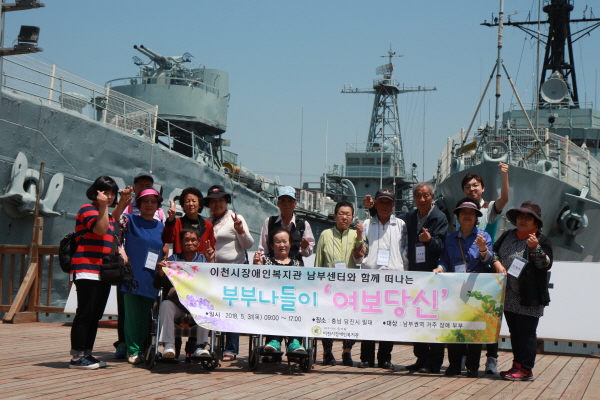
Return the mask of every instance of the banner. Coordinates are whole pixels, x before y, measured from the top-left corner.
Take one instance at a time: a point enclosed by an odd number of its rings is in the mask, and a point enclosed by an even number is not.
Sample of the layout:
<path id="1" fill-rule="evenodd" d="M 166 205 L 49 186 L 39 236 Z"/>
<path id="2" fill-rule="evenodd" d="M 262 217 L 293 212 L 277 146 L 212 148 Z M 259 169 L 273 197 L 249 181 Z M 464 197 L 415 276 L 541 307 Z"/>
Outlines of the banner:
<path id="1" fill-rule="evenodd" d="M 220 331 L 293 336 L 343 339 L 458 343 L 495 343 L 498 338 L 503 308 L 505 276 L 496 274 L 484 273 L 436 273 L 381 270 L 337 269 L 169 262 L 164 270 L 176 289 L 181 302 L 190 312 L 199 326 Z"/>

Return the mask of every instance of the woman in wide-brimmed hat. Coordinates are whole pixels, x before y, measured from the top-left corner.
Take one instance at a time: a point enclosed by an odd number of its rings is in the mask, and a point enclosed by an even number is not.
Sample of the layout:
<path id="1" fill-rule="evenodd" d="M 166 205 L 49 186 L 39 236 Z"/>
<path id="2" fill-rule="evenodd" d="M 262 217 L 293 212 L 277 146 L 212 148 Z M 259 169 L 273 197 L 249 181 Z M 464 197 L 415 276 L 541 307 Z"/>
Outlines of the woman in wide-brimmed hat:
<path id="1" fill-rule="evenodd" d="M 548 238 L 540 232 L 543 225 L 540 206 L 531 201 L 526 201 L 518 208 L 512 209 L 507 212 L 507 217 L 517 228 L 506 232 L 496 241 L 494 248 L 495 257 L 492 266 L 497 272 L 507 275 L 507 283 L 504 307 L 504 315 L 509 328 L 514 359 L 511 370 L 500 372 L 501 377 L 508 380 L 533 380 L 532 370 L 535 362 L 537 343 L 536 331 L 539 319 L 543 314 L 544 307 L 549 304 L 549 296 L 547 284 L 547 271 L 551 268 L 553 257 L 551 244 Z"/>
<path id="2" fill-rule="evenodd" d="M 488 233 L 477 227 L 478 218 L 483 216 L 479 203 L 474 198 L 466 197 L 458 202 L 453 212 L 457 216 L 460 226 L 458 230 L 449 234 L 446 238 L 444 250 L 440 258 L 438 267 L 433 272 L 473 273 L 490 272 L 489 264 L 493 257 L 491 239 Z M 467 377 L 477 378 L 481 354 L 482 345 L 477 343 L 462 344 L 455 343 L 447 345 L 448 351 L 449 366 L 445 372 L 446 376 L 460 375 L 462 356 L 466 354 Z M 434 368 L 428 368 L 428 372 L 438 372 L 442 362 L 438 359 Z"/>

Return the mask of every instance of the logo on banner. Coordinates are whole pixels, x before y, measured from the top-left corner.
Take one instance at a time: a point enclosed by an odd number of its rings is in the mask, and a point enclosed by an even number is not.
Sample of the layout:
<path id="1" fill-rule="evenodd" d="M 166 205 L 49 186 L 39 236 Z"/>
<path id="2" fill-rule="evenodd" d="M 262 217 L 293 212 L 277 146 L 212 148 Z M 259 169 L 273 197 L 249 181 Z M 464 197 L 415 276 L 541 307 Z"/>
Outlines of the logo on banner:
<path id="1" fill-rule="evenodd" d="M 315 336 L 320 336 L 322 333 L 322 328 L 319 326 L 313 326 L 311 330 L 312 334 Z"/>

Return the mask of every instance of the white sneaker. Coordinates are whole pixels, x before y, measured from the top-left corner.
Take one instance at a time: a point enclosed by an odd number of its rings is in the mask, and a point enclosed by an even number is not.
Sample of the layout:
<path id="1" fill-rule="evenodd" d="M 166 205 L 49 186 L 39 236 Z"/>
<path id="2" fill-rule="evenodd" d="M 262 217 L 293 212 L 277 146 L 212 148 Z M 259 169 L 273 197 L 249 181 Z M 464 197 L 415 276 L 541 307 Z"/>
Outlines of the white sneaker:
<path id="1" fill-rule="evenodd" d="M 487 360 L 485 368 L 485 373 L 490 374 L 494 374 L 494 375 L 498 373 L 497 368 L 497 358 L 489 357 L 487 357 Z"/>
<path id="2" fill-rule="evenodd" d="M 128 363 L 134 365 L 140 364 L 141 362 L 141 358 L 139 354 L 134 354 L 136 355 L 130 355 L 128 359 Z"/>
<path id="3" fill-rule="evenodd" d="M 192 357 L 210 356 L 210 352 L 205 348 L 197 348 L 193 354 Z"/>
<path id="4" fill-rule="evenodd" d="M 176 354 L 175 348 L 173 343 L 165 343 L 164 345 L 164 349 L 162 355 L 163 358 L 170 359 L 174 359 Z"/>

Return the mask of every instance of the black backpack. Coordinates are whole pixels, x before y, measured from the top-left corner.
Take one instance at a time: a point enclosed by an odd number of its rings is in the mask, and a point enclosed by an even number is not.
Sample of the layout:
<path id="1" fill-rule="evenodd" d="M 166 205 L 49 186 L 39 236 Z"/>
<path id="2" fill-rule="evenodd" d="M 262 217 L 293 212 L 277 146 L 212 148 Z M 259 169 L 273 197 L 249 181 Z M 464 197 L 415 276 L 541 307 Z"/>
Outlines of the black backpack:
<path id="1" fill-rule="evenodd" d="M 62 271 L 66 273 L 70 273 L 70 268 L 71 260 L 76 251 L 78 246 L 75 239 L 76 235 L 73 231 L 64 236 L 64 238 L 60 241 L 59 248 L 58 257 L 60 266 Z"/>

